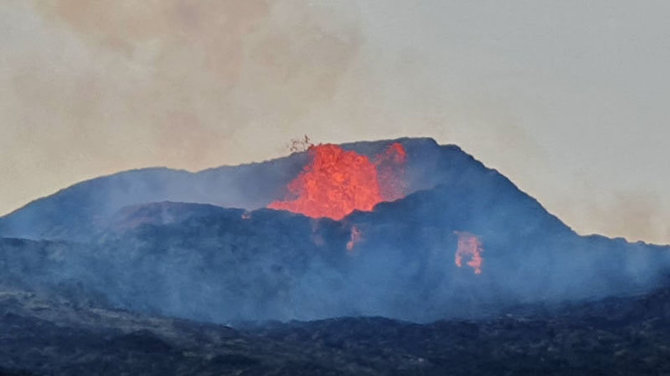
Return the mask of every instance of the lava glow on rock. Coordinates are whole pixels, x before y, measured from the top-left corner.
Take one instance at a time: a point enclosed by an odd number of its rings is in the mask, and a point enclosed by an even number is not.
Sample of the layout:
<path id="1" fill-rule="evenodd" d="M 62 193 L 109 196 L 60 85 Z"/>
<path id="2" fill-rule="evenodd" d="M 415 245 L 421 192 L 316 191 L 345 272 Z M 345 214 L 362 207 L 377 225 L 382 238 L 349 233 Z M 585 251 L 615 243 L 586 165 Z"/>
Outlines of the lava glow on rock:
<path id="1" fill-rule="evenodd" d="M 346 247 L 348 251 L 352 251 L 353 250 L 355 245 L 362 239 L 362 233 L 358 227 L 356 226 L 351 227 L 350 240 L 347 242 Z"/>
<path id="2" fill-rule="evenodd" d="M 275 201 L 269 204 L 267 208 L 292 211 L 316 218 L 329 217 L 338 221 L 355 210 L 371 211 L 378 202 L 394 200 L 403 197 L 405 193 L 403 174 L 406 152 L 401 144 L 395 142 L 383 153 L 376 156 L 373 160 L 354 151 L 346 151 L 337 145 L 329 144 L 316 145 L 309 148 L 310 162 L 303 170 L 287 187 L 290 195 L 288 199 L 283 201 Z"/>
<path id="3" fill-rule="evenodd" d="M 482 269 L 483 258 L 481 254 L 483 250 L 482 244 L 478 237 L 471 233 L 458 231 L 454 233 L 458 236 L 458 245 L 454 261 L 457 267 L 462 267 L 464 257 L 469 258 L 467 265 L 474 269 L 474 274 L 482 274 Z"/>

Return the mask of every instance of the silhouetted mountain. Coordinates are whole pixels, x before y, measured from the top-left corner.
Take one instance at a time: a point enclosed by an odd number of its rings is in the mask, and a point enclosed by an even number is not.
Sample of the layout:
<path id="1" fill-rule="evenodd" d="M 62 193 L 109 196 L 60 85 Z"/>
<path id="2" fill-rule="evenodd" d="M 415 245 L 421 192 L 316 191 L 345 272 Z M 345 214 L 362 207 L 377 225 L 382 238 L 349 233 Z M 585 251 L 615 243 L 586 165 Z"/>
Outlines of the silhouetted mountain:
<path id="1" fill-rule="evenodd" d="M 372 212 L 355 212 L 340 221 L 310 218 L 288 212 L 257 208 L 285 195 L 286 185 L 308 161 L 304 153 L 263 163 L 191 173 L 164 169 L 137 170 L 84 182 L 33 203 L 1 219 L 3 234 L 36 240 L 0 239 L 0 281 L 30 289 L 39 289 L 106 306 L 220 323 L 238 320 L 294 319 L 309 320 L 343 316 L 380 316 L 422 322 L 451 317 L 479 318 L 495 315 L 510 306 L 526 302 L 557 302 L 637 293 L 653 289 L 670 269 L 670 248 L 594 236 L 581 238 L 498 172 L 487 168 L 455 146 L 440 146 L 430 139 L 401 139 L 407 153 L 405 172 L 409 195 L 399 200 L 378 204 Z M 482 273 L 477 275 L 469 265 L 455 266 L 455 252 L 462 232 L 474 233 L 484 245 Z M 351 143 L 343 146 L 371 156 L 384 151 L 393 141 Z"/>

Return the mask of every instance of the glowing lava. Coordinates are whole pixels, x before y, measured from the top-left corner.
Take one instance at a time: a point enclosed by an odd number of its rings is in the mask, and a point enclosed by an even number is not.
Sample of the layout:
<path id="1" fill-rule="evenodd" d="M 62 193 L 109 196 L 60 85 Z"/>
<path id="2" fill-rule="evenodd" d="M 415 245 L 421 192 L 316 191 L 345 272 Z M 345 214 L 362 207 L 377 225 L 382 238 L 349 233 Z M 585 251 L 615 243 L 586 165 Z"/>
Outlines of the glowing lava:
<path id="1" fill-rule="evenodd" d="M 463 259 L 465 257 L 469 257 L 470 259 L 467 263 L 467 265 L 473 268 L 475 274 L 481 274 L 482 270 L 483 257 L 480 255 L 483 251 L 482 244 L 476 235 L 466 232 L 460 232 L 458 231 L 454 233 L 458 235 L 458 246 L 455 255 L 455 263 L 458 267 L 462 267 Z"/>
<path id="2" fill-rule="evenodd" d="M 311 158 L 310 162 L 303 170 L 288 186 L 291 199 L 272 202 L 267 208 L 292 211 L 316 218 L 327 217 L 337 220 L 341 219 L 355 210 L 370 211 L 377 203 L 402 197 L 405 189 L 401 174 L 395 171 L 401 171 L 406 158 L 405 150 L 401 144 L 395 142 L 383 153 L 374 158 L 374 164 L 368 157 L 352 151 L 346 151 L 337 145 L 327 144 L 312 146 L 308 150 Z M 378 171 L 378 166 L 382 172 L 381 177 Z"/>
<path id="3" fill-rule="evenodd" d="M 350 239 L 347 243 L 346 246 L 347 250 L 352 251 L 354 247 L 362 238 L 362 233 L 358 228 L 357 226 L 353 226 L 351 229 Z"/>

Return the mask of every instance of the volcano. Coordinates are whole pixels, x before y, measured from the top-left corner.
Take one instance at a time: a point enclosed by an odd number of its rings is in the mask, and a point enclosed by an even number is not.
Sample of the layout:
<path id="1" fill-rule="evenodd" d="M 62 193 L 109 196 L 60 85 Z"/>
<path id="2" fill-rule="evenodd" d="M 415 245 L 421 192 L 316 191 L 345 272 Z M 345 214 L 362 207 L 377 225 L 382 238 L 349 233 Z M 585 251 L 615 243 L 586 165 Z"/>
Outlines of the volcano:
<path id="1" fill-rule="evenodd" d="M 2 280 L 28 288 L 74 290 L 103 299 L 113 307 L 218 323 L 240 320 L 308 320 L 347 316 L 379 316 L 419 322 L 462 317 L 474 318 L 497 314 L 507 307 L 532 302 L 558 303 L 634 294 L 657 288 L 670 268 L 670 248 L 596 236 L 580 236 L 496 171 L 488 168 L 454 145 L 438 145 L 433 139 L 402 139 L 334 145 L 321 145 L 278 159 L 249 165 L 220 167 L 195 173 L 159 168 L 128 171 L 83 182 L 32 203 L 0 219 L 0 269 Z"/>
<path id="2" fill-rule="evenodd" d="M 116 360 L 104 367 L 111 373 L 143 368 L 147 374 L 190 373 L 195 366 L 207 375 L 224 369 L 261 374 L 279 368 L 281 374 L 389 374 L 389 367 L 406 369 L 405 374 L 496 374 L 502 367 L 515 374 L 531 368 L 541 373 L 580 369 L 588 374 L 598 358 L 598 369 L 625 370 L 595 353 L 641 342 L 636 351 L 652 363 L 634 367 L 637 374 L 653 374 L 666 364 L 657 344 L 666 341 L 670 247 L 578 234 L 498 172 L 488 168 L 454 145 L 439 145 L 432 139 L 404 139 L 334 145 L 325 143 L 272 161 L 191 172 L 159 168 L 128 171 L 79 183 L 0 218 L 0 291 L 0 321 L 10 330 L 0 340 L 0 374 L 41 374 L 57 368 L 61 374 L 83 374 L 101 365 L 83 362 L 87 355 Z M 594 312 L 608 317 L 598 329 L 611 339 L 579 354 L 556 353 L 555 348 L 594 340 L 590 334 Z M 527 358 L 515 368 L 521 344 L 552 364 Z M 507 352 L 491 359 L 478 343 L 483 342 Z M 631 356 L 623 353 L 616 364 L 632 364 Z M 636 328 L 653 329 L 634 341 Z M 363 333 L 374 333 L 374 342 L 362 337 Z M 653 307 L 653 313 L 640 312 L 641 307 Z M 520 312 L 525 318 L 508 321 Z M 602 302 L 617 298 L 615 305 Z M 74 334 L 77 346 L 70 346 Z"/>

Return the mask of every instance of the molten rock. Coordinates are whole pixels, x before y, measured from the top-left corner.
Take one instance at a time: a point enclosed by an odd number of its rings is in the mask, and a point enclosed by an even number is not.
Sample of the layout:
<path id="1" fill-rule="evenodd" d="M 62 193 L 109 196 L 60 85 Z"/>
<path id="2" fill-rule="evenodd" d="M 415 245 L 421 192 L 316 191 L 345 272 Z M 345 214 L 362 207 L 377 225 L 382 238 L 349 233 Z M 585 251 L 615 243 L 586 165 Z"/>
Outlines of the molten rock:
<path id="1" fill-rule="evenodd" d="M 400 175 L 406 156 L 403 146 L 399 143 L 394 143 L 384 153 L 376 156 L 374 164 L 369 158 L 354 151 L 346 151 L 339 146 L 330 144 L 314 146 L 309 149 L 311 161 L 303 170 L 288 186 L 291 198 L 284 201 L 275 201 L 269 204 L 267 208 L 292 211 L 316 218 L 327 217 L 337 220 L 341 219 L 355 210 L 370 211 L 380 202 L 401 198 L 404 194 L 404 184 Z"/>

